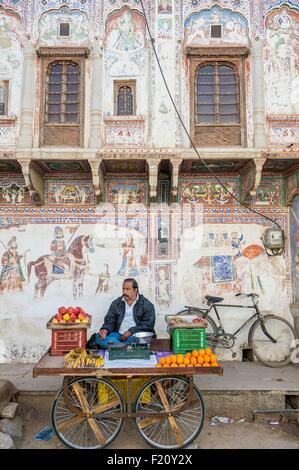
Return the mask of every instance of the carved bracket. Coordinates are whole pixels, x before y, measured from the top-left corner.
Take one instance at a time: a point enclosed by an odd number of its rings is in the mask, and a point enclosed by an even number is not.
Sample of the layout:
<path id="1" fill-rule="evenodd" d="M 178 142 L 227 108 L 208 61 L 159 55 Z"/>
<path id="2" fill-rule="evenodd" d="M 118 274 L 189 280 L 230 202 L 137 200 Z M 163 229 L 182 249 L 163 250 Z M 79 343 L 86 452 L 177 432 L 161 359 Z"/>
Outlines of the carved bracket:
<path id="1" fill-rule="evenodd" d="M 105 191 L 104 186 L 104 179 L 100 165 L 101 165 L 101 160 L 96 161 L 92 160 L 88 160 L 91 169 L 93 185 L 95 192 L 96 200 L 97 204 L 100 200 L 103 200 Z"/>
<path id="2" fill-rule="evenodd" d="M 182 163 L 183 159 L 171 159 L 172 171 L 172 180 L 171 197 L 171 201 L 174 202 L 176 201 L 178 193 L 178 186 L 179 172 L 180 164 Z"/>
<path id="3" fill-rule="evenodd" d="M 150 198 L 150 202 L 155 202 L 155 199 L 157 195 L 158 174 L 158 170 L 161 159 L 153 160 L 149 159 L 148 161 L 147 159 L 149 171 L 149 182 Z"/>
<path id="4" fill-rule="evenodd" d="M 254 160 L 255 166 L 255 178 L 254 185 L 251 191 L 250 190 L 250 195 L 252 196 L 256 195 L 256 192 L 260 184 L 262 174 L 262 170 L 264 165 L 266 161 L 266 158 L 260 158 Z"/>
<path id="5" fill-rule="evenodd" d="M 42 178 L 35 169 L 31 167 L 30 162 L 31 164 L 31 159 L 22 159 L 17 161 L 20 164 L 25 182 L 27 188 L 31 197 L 37 197 L 40 204 L 42 204 L 44 200 L 44 193 L 43 182 Z"/>

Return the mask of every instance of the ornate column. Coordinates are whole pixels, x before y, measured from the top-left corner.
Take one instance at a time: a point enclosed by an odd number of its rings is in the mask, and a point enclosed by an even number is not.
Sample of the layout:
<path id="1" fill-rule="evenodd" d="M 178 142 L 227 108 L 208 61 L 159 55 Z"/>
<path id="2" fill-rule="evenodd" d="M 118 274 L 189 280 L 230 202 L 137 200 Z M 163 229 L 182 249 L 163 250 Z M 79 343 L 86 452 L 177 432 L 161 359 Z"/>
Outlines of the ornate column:
<path id="1" fill-rule="evenodd" d="M 172 202 L 176 202 L 178 193 L 178 186 L 179 170 L 180 164 L 181 164 L 183 160 L 181 159 L 171 159 L 172 171 L 172 181 L 171 196 L 171 200 Z"/>
<path id="2" fill-rule="evenodd" d="M 264 148 L 267 146 L 266 129 L 265 100 L 265 89 L 264 76 L 265 72 L 264 67 L 264 58 L 263 54 L 264 40 L 260 39 L 254 39 L 252 43 L 252 76 L 253 116 L 254 138 L 254 146 L 257 148 Z"/>
<path id="3" fill-rule="evenodd" d="M 34 105 L 35 70 L 36 58 L 35 45 L 28 39 L 26 39 L 24 45 L 23 77 L 22 89 L 21 104 L 20 121 L 19 134 L 17 144 L 17 148 L 32 148 L 33 140 L 33 127 Z"/>
<path id="4" fill-rule="evenodd" d="M 158 170 L 161 159 L 147 159 L 148 166 L 149 170 L 149 180 L 150 198 L 150 202 L 155 202 L 155 201 L 157 194 L 158 174 Z"/>
<path id="5" fill-rule="evenodd" d="M 91 72 L 92 76 L 91 81 L 91 95 L 90 118 L 90 132 L 89 147 L 96 149 L 101 147 L 102 143 L 102 104 L 103 82 L 103 61 L 102 42 L 99 40 L 94 40 L 92 44 L 91 65 Z"/>

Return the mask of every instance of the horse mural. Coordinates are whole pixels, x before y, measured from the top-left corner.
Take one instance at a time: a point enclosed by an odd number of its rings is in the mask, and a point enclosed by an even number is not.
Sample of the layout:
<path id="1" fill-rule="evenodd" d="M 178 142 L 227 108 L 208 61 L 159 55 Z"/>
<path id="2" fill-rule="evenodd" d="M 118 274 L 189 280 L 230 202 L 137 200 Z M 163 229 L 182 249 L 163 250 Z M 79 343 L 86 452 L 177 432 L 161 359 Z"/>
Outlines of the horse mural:
<path id="1" fill-rule="evenodd" d="M 27 267 L 28 283 L 30 281 L 31 270 L 34 266 L 37 279 L 35 286 L 35 299 L 39 296 L 43 297 L 48 286 L 55 280 L 66 280 L 73 279 L 73 298 L 83 297 L 83 286 L 85 273 L 88 268 L 88 256 L 84 255 L 95 252 L 93 244 L 92 235 L 81 235 L 74 239 L 66 253 L 66 256 L 53 258 L 53 255 L 44 255 L 40 257 L 35 261 L 28 263 Z M 53 274 L 53 267 L 58 267 L 61 273 L 57 274 Z"/>

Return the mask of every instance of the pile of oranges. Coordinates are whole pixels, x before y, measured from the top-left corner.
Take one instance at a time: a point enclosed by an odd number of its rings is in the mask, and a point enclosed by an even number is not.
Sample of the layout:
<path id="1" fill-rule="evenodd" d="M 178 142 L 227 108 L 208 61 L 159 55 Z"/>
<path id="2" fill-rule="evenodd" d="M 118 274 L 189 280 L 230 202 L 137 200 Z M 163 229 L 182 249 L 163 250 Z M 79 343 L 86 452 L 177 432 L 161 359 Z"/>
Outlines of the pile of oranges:
<path id="1" fill-rule="evenodd" d="M 170 355 L 166 357 L 161 357 L 155 367 L 189 367 L 202 366 L 206 367 L 215 366 L 219 366 L 216 356 L 210 348 L 206 348 L 204 349 L 194 350 L 185 354 Z"/>

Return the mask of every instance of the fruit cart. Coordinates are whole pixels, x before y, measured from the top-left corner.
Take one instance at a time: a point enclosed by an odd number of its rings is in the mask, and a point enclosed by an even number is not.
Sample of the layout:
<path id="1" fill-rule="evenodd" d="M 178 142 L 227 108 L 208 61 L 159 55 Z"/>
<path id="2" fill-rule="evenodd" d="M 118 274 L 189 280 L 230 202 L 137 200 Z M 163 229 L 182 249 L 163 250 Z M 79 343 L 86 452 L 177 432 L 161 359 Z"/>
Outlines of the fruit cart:
<path id="1" fill-rule="evenodd" d="M 201 431 L 204 420 L 204 403 L 201 395 L 193 380 L 194 374 L 223 374 L 223 367 L 185 367 L 178 365 L 175 369 L 171 367 L 158 367 L 84 368 L 65 368 L 63 356 L 51 356 L 48 351 L 33 368 L 33 377 L 44 376 L 64 376 L 63 385 L 58 392 L 52 406 L 51 417 L 54 430 L 58 438 L 68 447 L 79 449 L 95 449 L 104 448 L 112 442 L 120 432 L 125 418 L 133 419 L 139 433 L 149 446 L 161 449 L 170 449 L 183 448 L 195 440 Z M 170 351 L 170 340 L 154 340 L 151 345 L 151 350 L 157 352 Z"/>

